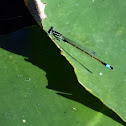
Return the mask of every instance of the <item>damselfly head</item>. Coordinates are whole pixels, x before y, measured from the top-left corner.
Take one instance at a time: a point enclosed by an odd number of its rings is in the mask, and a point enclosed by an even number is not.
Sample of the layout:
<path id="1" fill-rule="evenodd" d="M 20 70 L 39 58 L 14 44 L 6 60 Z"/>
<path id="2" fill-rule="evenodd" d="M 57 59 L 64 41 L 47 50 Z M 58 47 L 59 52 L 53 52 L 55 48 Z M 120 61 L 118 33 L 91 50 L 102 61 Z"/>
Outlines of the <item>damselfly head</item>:
<path id="1" fill-rule="evenodd" d="M 52 32 L 54 28 L 55 27 L 51 27 L 48 32 L 50 34 L 52 34 Z"/>

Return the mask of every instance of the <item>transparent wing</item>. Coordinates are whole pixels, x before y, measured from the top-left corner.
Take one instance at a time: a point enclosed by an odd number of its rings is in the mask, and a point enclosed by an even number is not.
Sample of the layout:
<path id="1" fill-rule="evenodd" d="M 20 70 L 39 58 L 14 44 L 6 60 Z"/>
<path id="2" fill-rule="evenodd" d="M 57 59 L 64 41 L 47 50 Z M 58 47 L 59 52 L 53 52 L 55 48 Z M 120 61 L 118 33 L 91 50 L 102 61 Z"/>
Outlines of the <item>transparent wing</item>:
<path id="1" fill-rule="evenodd" d="M 95 57 L 96 57 L 96 52 L 86 47 L 82 46 L 75 42 L 63 36 L 61 38 L 63 41 L 71 44 L 75 47 L 81 48 L 79 49 L 82 50 Z"/>

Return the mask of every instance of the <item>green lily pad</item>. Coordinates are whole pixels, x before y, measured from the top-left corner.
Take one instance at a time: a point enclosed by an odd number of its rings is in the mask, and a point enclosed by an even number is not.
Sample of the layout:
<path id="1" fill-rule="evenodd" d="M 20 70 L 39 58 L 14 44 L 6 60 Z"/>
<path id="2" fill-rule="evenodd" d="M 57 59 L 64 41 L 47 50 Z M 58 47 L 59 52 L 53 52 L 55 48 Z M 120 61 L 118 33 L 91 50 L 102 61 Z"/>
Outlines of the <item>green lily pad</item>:
<path id="1" fill-rule="evenodd" d="M 8 126 L 12 125 L 19 126 L 24 125 L 33 126 L 37 126 L 41 125 L 46 126 L 59 126 L 59 125 L 63 126 L 67 125 L 78 126 L 83 125 L 88 126 L 92 126 L 96 125 L 99 126 L 103 125 L 104 126 L 109 125 L 120 126 L 125 124 L 115 113 L 102 104 L 99 100 L 84 89 L 77 81 L 72 68 L 70 64 L 60 55 L 59 51 L 44 32 L 37 26 L 31 26 L 33 27 L 26 28 L 11 34 L 0 36 L 0 47 L 1 45 L 0 54 L 0 73 L 1 71 L 0 80 L 0 120 L 2 126 Z"/>
<path id="2" fill-rule="evenodd" d="M 78 44 L 85 47 L 90 49 L 96 52 L 98 59 L 102 61 L 111 65 L 115 70 L 110 70 L 97 61 L 82 52 L 74 47 L 61 41 L 61 43 L 52 36 L 50 36 L 58 47 L 62 50 L 62 53 L 74 68 L 77 78 L 80 84 L 84 87 L 91 93 L 100 99 L 104 104 L 115 112 L 126 122 L 126 114 L 125 110 L 126 106 L 126 101 L 125 97 L 126 93 L 126 84 L 125 73 L 126 69 L 125 60 L 125 56 L 126 52 L 125 47 L 126 36 L 125 38 L 126 31 L 125 26 L 126 28 L 126 20 L 125 16 L 126 6 L 126 1 L 114 0 L 85 0 L 76 1 L 78 0 L 56 1 L 52 1 L 46 0 L 42 2 L 47 3 L 45 10 L 47 17 L 43 22 L 43 27 L 47 33 L 49 29 L 52 25 L 58 33 L 59 32 L 64 36 L 74 41 Z"/>

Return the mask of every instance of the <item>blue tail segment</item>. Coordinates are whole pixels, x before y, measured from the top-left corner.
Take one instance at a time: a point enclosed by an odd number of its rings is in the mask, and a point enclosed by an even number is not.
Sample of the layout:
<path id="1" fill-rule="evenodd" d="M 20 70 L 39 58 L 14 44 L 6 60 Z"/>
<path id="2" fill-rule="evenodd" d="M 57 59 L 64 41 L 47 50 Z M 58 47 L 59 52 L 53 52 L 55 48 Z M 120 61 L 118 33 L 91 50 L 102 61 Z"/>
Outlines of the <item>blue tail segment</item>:
<path id="1" fill-rule="evenodd" d="M 114 68 L 108 64 L 106 64 L 106 67 L 113 70 Z"/>

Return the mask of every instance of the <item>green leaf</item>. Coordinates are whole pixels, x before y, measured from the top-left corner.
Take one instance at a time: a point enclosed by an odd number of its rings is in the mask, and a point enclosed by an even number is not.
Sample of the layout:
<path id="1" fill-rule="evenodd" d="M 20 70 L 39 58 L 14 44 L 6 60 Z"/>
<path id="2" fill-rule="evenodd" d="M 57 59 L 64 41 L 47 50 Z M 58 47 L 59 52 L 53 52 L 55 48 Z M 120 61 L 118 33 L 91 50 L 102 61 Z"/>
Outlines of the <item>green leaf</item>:
<path id="1" fill-rule="evenodd" d="M 116 114 L 105 106 L 95 97 L 88 92 L 80 85 L 78 83 L 74 74 L 71 66 L 59 53 L 59 51 L 45 33 L 37 26 L 31 26 L 33 27 L 26 28 L 11 34 L 0 36 L 0 47 L 1 45 L 0 54 L 0 73 L 0 117 L 2 126 L 9 126 L 11 125 L 16 126 L 20 126 L 24 123 L 29 126 L 37 126 L 41 125 L 46 126 L 64 126 L 68 125 L 77 126 L 102 126 L 110 125 L 115 126 L 120 126 L 125 124 Z"/>
<path id="2" fill-rule="evenodd" d="M 103 103 L 114 111 L 126 122 L 126 114 L 125 110 L 126 106 L 126 83 L 125 74 L 126 68 L 125 61 L 126 53 L 125 46 L 126 36 L 125 38 L 126 31 L 125 26 L 126 28 L 126 20 L 125 16 L 126 6 L 126 1 L 114 0 L 75 0 L 55 1 L 50 1 L 44 0 L 47 4 L 45 8 L 45 12 L 47 17 L 43 22 L 43 26 L 46 31 L 52 26 L 56 29 L 55 30 L 59 32 L 68 38 L 76 42 L 81 45 L 93 50 L 97 53 L 97 58 L 102 61 L 111 65 L 115 68 L 113 71 L 105 67 L 97 61 L 80 51 L 70 45 L 63 42 L 59 43 L 56 39 L 54 40 L 56 44 L 62 51 L 62 55 L 64 55 L 67 60 L 71 63 L 74 68 L 77 78 L 80 84 L 84 87 L 91 93 L 100 99 Z"/>

